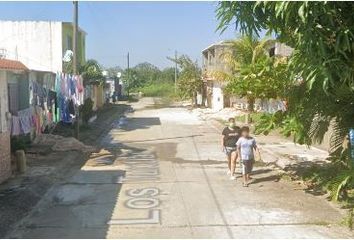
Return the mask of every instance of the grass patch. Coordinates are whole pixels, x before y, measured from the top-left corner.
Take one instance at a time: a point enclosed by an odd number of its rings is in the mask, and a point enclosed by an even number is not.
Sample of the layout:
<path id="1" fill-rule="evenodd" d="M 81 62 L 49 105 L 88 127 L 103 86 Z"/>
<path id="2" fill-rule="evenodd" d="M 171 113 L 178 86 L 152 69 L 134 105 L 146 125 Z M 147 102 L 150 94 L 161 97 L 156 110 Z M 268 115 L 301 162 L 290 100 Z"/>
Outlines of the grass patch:
<path id="1" fill-rule="evenodd" d="M 354 209 L 350 209 L 347 214 L 347 216 L 343 218 L 342 223 L 341 221 L 342 225 L 343 225 L 347 227 L 351 230 L 353 230 L 354 224 Z"/>
<path id="2" fill-rule="evenodd" d="M 260 117 L 265 113 L 251 113 L 250 115 L 251 123 L 257 123 L 260 119 Z M 243 122 L 243 124 L 246 120 L 246 115 L 240 115 L 242 116 L 237 116 L 236 115 L 235 120 L 239 122 Z"/>
<path id="3" fill-rule="evenodd" d="M 156 83 L 143 87 L 141 88 L 137 90 L 142 92 L 144 96 L 149 97 L 173 97 L 174 95 L 174 85 L 170 83 Z"/>

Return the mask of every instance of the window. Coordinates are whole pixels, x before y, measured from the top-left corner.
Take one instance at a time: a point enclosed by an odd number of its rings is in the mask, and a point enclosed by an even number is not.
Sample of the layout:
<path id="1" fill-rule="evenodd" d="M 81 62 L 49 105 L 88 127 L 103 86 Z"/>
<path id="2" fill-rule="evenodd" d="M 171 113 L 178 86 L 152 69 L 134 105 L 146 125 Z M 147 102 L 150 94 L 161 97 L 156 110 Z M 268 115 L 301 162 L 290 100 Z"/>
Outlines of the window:
<path id="1" fill-rule="evenodd" d="M 65 50 L 73 50 L 73 41 L 71 36 L 69 35 L 67 35 L 66 38 L 66 43 L 67 49 Z"/>
<path id="2" fill-rule="evenodd" d="M 9 106 L 9 110 L 11 113 L 12 114 L 17 114 L 17 112 L 19 109 L 19 88 L 18 83 L 8 83 L 8 96 Z"/>

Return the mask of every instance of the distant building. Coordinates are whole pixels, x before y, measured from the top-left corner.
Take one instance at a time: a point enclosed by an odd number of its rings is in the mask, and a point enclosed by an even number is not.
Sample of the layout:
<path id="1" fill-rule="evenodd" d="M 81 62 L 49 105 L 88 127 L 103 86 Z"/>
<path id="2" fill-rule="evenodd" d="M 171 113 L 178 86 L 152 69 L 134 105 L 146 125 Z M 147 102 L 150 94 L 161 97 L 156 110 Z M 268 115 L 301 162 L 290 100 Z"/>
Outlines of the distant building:
<path id="1" fill-rule="evenodd" d="M 15 83 L 19 84 L 19 81 L 22 81 L 22 76 L 29 70 L 25 65 L 18 61 L 0 59 L 0 183 L 8 179 L 11 175 L 11 166 L 10 143 L 10 130 L 11 118 L 10 110 L 14 105 L 18 105 L 22 104 L 16 98 L 14 103 L 9 96 L 14 89 L 10 85 Z"/>
<path id="2" fill-rule="evenodd" d="M 227 65 L 224 59 L 224 54 L 230 51 L 230 45 L 224 41 L 211 45 L 202 51 L 203 67 L 203 76 L 202 78 L 204 83 L 203 96 L 205 99 L 202 105 L 213 109 L 217 111 L 222 109 L 226 107 L 235 107 L 241 109 L 247 109 L 247 102 L 245 99 L 239 98 L 236 96 L 230 96 L 224 93 L 224 89 L 228 82 L 225 82 L 221 79 L 217 79 L 217 74 L 215 75 L 216 72 L 229 72 L 230 70 Z M 278 42 L 269 47 L 269 55 L 274 56 L 289 57 L 292 53 L 293 49 L 286 45 Z M 259 111 L 265 107 L 269 109 L 278 109 L 282 104 L 277 103 L 280 101 L 272 101 L 272 105 L 258 99 L 256 102 L 255 106 Z"/>
<path id="3" fill-rule="evenodd" d="M 226 42 L 219 42 L 211 45 L 202 51 L 202 77 L 204 84 L 203 102 L 205 106 L 209 107 L 215 110 L 220 110 L 224 108 L 230 106 L 230 100 L 228 96 L 224 92 L 224 88 L 227 84 L 220 79 L 216 79 L 213 73 L 218 72 L 225 72 L 229 71 L 228 67 L 223 58 L 223 54 L 231 48 Z"/>
<path id="4" fill-rule="evenodd" d="M 63 71 L 63 64 L 62 60 L 66 50 L 72 50 L 73 46 L 73 24 L 68 22 L 48 21 L 0 21 L 0 30 L 1 34 L 0 47 L 0 52 L 3 58 L 20 61 L 24 64 L 31 70 L 43 72 L 50 72 L 55 73 L 59 71 Z M 79 64 L 84 64 L 86 55 L 85 49 L 86 45 L 85 41 L 86 33 L 80 29 L 78 31 L 78 60 Z"/>
<path id="5" fill-rule="evenodd" d="M 10 110 L 13 112 L 27 108 L 33 101 L 33 82 L 48 90 L 54 90 L 55 82 L 55 76 L 57 72 L 65 72 L 63 58 L 67 50 L 72 50 L 73 44 L 73 25 L 69 22 L 47 21 L 0 21 L 0 58 L 10 60 L 19 61 L 25 65 L 29 70 L 26 76 L 22 76 L 16 75 L 10 84 L 10 99 L 12 99 Z M 86 50 L 85 41 L 86 33 L 80 29 L 78 31 L 78 65 L 85 64 Z M 15 99 L 19 99 L 17 104 L 13 105 Z"/>
<path id="6" fill-rule="evenodd" d="M 288 57 L 291 55 L 294 49 L 282 43 L 278 42 L 276 42 L 274 46 L 274 54 L 275 56 Z"/>

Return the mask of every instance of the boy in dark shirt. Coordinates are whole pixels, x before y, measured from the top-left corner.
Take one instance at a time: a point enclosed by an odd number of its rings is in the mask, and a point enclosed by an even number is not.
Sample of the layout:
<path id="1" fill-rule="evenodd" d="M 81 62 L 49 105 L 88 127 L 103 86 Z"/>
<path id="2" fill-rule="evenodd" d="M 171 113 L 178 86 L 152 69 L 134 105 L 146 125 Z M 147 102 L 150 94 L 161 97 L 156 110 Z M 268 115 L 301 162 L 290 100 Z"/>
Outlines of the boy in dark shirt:
<path id="1" fill-rule="evenodd" d="M 230 180 L 235 180 L 236 178 L 235 173 L 237 154 L 236 142 L 237 142 L 240 136 L 240 128 L 236 126 L 235 127 L 235 122 L 234 118 L 229 118 L 228 121 L 228 126 L 223 129 L 222 134 L 222 148 L 226 155 L 228 163 L 228 170 L 227 174 L 230 175 Z"/>

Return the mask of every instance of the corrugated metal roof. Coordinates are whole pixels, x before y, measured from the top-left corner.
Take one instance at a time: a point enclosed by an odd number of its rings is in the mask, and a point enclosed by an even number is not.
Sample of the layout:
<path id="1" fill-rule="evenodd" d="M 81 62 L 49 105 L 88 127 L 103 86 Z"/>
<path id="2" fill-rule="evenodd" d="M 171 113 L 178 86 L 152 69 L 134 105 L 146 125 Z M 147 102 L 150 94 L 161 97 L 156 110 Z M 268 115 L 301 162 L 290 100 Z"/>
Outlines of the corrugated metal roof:
<path id="1" fill-rule="evenodd" d="M 16 70 L 27 71 L 29 70 L 22 62 L 13 60 L 5 59 L 0 59 L 0 69 L 3 70 Z"/>

